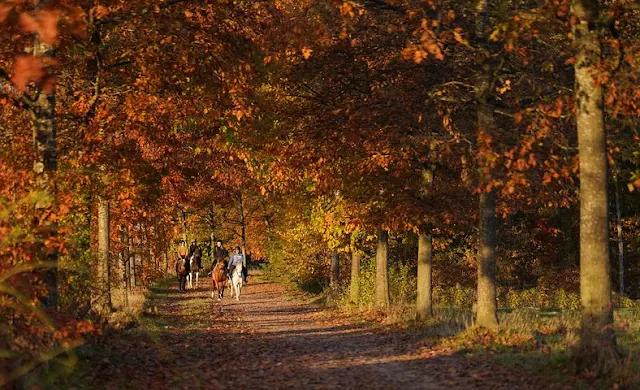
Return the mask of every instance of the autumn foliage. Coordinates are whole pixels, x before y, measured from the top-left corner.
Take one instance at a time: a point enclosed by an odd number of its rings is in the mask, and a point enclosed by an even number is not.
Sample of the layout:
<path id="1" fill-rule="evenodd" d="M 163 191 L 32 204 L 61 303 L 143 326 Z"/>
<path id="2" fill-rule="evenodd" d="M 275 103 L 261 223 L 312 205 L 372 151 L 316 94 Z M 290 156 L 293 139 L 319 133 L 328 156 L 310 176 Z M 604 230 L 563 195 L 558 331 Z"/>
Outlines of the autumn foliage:
<path id="1" fill-rule="evenodd" d="M 497 223 L 496 278 L 498 306 L 565 304 L 574 310 L 579 288 L 579 173 L 574 64 L 577 56 L 571 29 L 578 23 L 568 0 L 522 2 L 493 1 L 480 16 L 476 2 L 440 1 L 189 1 L 12 1 L 0 5 L 0 66 L 0 324 L 0 384 L 11 382 L 52 359 L 71 359 L 72 348 L 109 326 L 113 311 L 130 311 L 129 300 L 135 290 L 172 274 L 177 241 L 197 239 L 209 257 L 213 241 L 222 240 L 227 248 L 241 246 L 253 260 L 267 261 L 270 275 L 319 292 L 328 287 L 332 252 L 345 259 L 362 254 L 362 286 L 356 304 L 367 307 L 372 300 L 376 231 L 390 231 L 390 278 L 392 305 L 416 300 L 417 232 L 426 228 L 433 237 L 433 292 L 436 305 L 470 308 L 475 298 L 480 194 L 495 194 Z M 640 298 L 637 233 L 638 139 L 640 52 L 638 7 L 625 0 L 602 2 L 598 30 L 602 51 L 599 63 L 592 64 L 594 84 L 603 87 L 609 174 L 611 233 L 614 289 L 631 298 Z M 108 204 L 108 257 L 101 256 L 99 213 Z M 340 261 L 341 284 L 331 287 L 345 292 L 350 266 Z M 478 112 L 491 112 L 491 126 L 479 129 Z M 478 334 L 485 338 L 499 337 L 491 332 Z"/>

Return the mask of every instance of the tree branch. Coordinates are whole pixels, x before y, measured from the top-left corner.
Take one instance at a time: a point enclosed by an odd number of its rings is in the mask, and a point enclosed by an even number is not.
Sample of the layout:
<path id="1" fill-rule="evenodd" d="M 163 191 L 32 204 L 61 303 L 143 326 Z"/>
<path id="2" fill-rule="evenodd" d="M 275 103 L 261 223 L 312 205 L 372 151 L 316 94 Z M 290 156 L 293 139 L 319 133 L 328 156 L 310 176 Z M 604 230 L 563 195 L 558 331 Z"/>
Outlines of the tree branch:
<path id="1" fill-rule="evenodd" d="M 112 15 L 108 15 L 102 19 L 96 19 L 94 23 L 97 25 L 107 25 L 120 23 L 134 18 L 143 16 L 156 11 L 157 10 L 162 10 L 170 7 L 174 5 L 189 0 L 168 0 L 163 3 L 152 6 L 130 11 L 131 12 Z"/>

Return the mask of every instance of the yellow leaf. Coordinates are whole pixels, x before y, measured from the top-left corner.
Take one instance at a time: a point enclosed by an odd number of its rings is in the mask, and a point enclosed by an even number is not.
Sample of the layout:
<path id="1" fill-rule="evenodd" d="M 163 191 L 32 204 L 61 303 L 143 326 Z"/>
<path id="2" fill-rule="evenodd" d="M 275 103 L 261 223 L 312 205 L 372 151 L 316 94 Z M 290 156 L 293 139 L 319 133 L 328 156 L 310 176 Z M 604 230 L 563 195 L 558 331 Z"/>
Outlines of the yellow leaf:
<path id="1" fill-rule="evenodd" d="M 303 47 L 302 50 L 302 54 L 304 59 L 309 59 L 313 51 L 313 50 L 307 47 Z"/>

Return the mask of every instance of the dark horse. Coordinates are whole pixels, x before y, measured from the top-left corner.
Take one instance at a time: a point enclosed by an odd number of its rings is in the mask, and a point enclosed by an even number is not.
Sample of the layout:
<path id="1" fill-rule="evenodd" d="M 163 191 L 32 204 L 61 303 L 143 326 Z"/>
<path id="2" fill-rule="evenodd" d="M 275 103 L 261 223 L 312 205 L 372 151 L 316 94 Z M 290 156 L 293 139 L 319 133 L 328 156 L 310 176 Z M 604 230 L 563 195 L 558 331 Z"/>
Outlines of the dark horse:
<path id="1" fill-rule="evenodd" d="M 178 279 L 179 287 L 179 292 L 184 292 L 186 286 L 187 274 L 189 273 L 187 261 L 184 257 L 179 257 L 176 261 L 176 274 Z"/>
<path id="2" fill-rule="evenodd" d="M 215 266 L 211 273 L 212 281 L 212 300 L 214 297 L 214 290 L 218 290 L 218 300 L 222 300 L 227 280 L 225 261 L 219 261 Z"/>

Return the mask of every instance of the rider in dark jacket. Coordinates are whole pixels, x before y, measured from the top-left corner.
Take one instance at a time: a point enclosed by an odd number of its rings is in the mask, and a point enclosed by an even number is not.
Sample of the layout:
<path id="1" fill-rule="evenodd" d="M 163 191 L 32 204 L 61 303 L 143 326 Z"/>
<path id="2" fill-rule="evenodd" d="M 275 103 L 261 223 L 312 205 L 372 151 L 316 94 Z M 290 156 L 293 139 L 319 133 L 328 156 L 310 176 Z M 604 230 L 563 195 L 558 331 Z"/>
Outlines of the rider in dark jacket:
<path id="1" fill-rule="evenodd" d="M 229 255 L 228 251 L 223 247 L 221 241 L 217 241 L 216 245 L 214 249 L 214 259 L 216 262 L 222 262 L 226 260 L 226 259 Z"/>
<path id="2" fill-rule="evenodd" d="M 195 239 L 194 239 L 191 244 L 190 248 L 189 249 L 188 257 L 190 260 L 192 256 L 194 257 L 198 265 L 198 269 L 202 269 L 202 252 Z"/>

